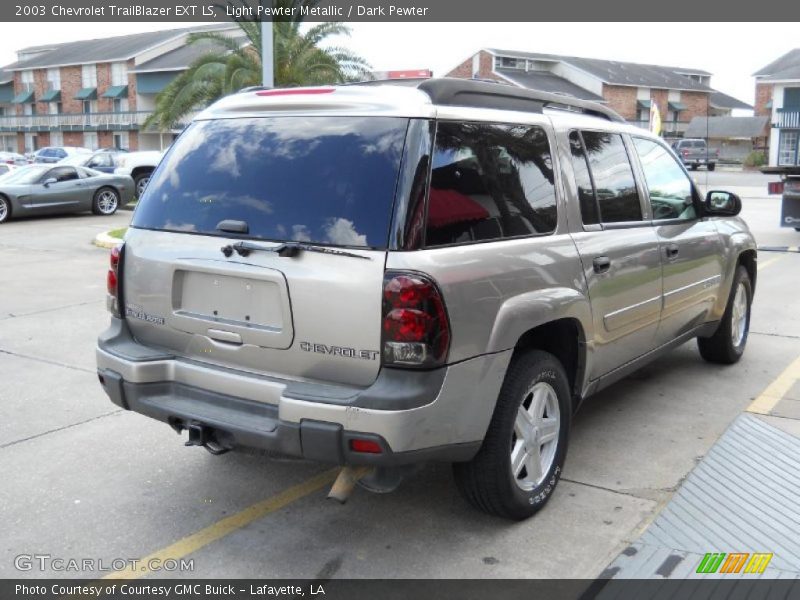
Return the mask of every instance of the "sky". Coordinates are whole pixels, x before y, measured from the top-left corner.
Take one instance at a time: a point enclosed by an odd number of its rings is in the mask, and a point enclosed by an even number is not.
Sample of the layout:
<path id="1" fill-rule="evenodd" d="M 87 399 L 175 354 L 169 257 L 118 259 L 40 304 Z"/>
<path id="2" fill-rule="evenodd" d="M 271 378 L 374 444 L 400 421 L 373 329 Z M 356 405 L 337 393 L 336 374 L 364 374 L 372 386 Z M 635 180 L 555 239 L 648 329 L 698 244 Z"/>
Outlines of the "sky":
<path id="1" fill-rule="evenodd" d="M 483 47 L 558 54 L 702 69 L 712 73 L 712 86 L 751 104 L 754 100 L 754 83 L 752 73 L 800 44 L 796 23 L 350 23 L 351 37 L 333 41 L 353 50 L 365 58 L 375 70 L 430 69 L 437 75 L 442 75 Z M 187 26 L 183 23 L 0 23 L 0 66 L 16 60 L 15 51 L 26 46 L 94 38 Z"/>

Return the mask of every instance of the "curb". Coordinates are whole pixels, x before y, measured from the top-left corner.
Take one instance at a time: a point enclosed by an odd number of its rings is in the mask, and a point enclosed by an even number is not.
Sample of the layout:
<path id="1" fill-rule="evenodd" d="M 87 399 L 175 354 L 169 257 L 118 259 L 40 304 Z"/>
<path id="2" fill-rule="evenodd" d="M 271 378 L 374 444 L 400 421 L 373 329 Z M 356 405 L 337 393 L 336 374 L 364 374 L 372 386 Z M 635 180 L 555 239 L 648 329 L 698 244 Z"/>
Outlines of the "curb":
<path id="1" fill-rule="evenodd" d="M 123 243 L 123 240 L 108 235 L 108 232 L 102 232 L 96 236 L 92 242 L 94 245 L 103 248 L 110 249 L 114 247 Z"/>

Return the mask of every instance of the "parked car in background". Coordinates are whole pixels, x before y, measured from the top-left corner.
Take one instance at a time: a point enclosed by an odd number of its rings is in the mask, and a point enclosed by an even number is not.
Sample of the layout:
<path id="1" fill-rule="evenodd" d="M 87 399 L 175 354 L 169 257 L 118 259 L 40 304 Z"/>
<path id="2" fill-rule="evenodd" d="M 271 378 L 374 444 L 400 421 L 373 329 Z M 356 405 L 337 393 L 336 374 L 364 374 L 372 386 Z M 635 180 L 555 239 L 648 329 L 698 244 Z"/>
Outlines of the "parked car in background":
<path id="1" fill-rule="evenodd" d="M 113 173 L 117 167 L 117 157 L 119 153 L 110 151 L 99 151 L 92 154 L 77 154 L 61 160 L 58 164 L 63 165 L 80 166 L 89 168 L 106 173 Z"/>
<path id="2" fill-rule="evenodd" d="M 351 466 L 371 467 L 361 483 L 370 490 L 391 491 L 414 464 L 428 459 L 454 463 L 455 482 L 466 499 L 481 510 L 513 519 L 527 518 L 548 502 L 564 470 L 571 418 L 583 400 L 678 345 L 697 337 L 701 357 L 713 363 L 735 364 L 745 351 L 756 273 L 756 243 L 739 214 L 742 200 L 727 191 L 700 192 L 662 138 L 629 124 L 605 106 L 557 95 L 464 79 L 426 79 L 413 88 L 379 84 L 328 87 L 310 104 L 307 90 L 246 91 L 226 97 L 205 110 L 174 142 L 143 194 L 122 245 L 112 251 L 107 279 L 111 327 L 98 338 L 98 379 L 114 404 L 162 421 L 214 454 L 250 448 L 347 465 L 340 478 L 357 477 Z"/>
<path id="3" fill-rule="evenodd" d="M 133 181 L 127 176 L 102 173 L 91 169 L 66 165 L 33 164 L 20 168 L 0 179 L 0 224 L 14 217 L 51 213 L 91 211 L 98 215 L 112 215 L 120 205 L 130 202 L 133 198 Z"/>
<path id="4" fill-rule="evenodd" d="M 13 152 L 0 152 L 0 163 L 12 164 L 20 166 L 28 164 L 29 161 L 21 154 Z"/>
<path id="5" fill-rule="evenodd" d="M 705 166 L 710 171 L 714 171 L 719 158 L 719 151 L 709 149 L 705 140 L 698 138 L 678 140 L 672 144 L 672 148 L 685 166 L 695 170 L 700 166 Z"/>
<path id="6" fill-rule="evenodd" d="M 140 198 L 150 179 L 151 174 L 159 163 L 165 152 L 159 151 L 141 151 L 139 152 L 130 152 L 119 157 L 117 162 L 118 166 L 114 172 L 117 174 L 130 176 L 134 180 L 135 188 L 135 197 Z"/>
<path id="7" fill-rule="evenodd" d="M 101 148 L 95 151 L 98 152 L 123 153 L 127 153 L 130 151 L 127 149 L 121 148 L 107 147 L 105 148 Z"/>
<path id="8" fill-rule="evenodd" d="M 88 148 L 65 146 L 58 146 L 56 147 L 45 147 L 36 151 L 33 156 L 33 162 L 38 163 L 56 163 L 70 156 L 82 154 L 89 154 L 92 152 Z"/>
<path id="9" fill-rule="evenodd" d="M 0 179 L 17 169 L 17 165 L 13 164 L 4 163 L 0 163 Z"/>

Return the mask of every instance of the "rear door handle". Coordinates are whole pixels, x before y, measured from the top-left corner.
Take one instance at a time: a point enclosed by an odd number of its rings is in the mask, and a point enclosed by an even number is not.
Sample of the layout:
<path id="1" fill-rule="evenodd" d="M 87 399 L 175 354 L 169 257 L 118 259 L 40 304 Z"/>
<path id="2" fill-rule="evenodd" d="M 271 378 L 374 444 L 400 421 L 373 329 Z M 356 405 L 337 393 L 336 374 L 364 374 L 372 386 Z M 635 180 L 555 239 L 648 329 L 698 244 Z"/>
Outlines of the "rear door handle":
<path id="1" fill-rule="evenodd" d="M 668 259 L 673 259 L 677 257 L 679 253 L 679 247 L 675 244 L 667 244 L 665 247 L 665 254 Z"/>
<path id="2" fill-rule="evenodd" d="M 609 257 L 605 256 L 600 256 L 593 259 L 593 270 L 597 273 L 602 273 L 608 271 L 611 265 L 611 261 Z"/>

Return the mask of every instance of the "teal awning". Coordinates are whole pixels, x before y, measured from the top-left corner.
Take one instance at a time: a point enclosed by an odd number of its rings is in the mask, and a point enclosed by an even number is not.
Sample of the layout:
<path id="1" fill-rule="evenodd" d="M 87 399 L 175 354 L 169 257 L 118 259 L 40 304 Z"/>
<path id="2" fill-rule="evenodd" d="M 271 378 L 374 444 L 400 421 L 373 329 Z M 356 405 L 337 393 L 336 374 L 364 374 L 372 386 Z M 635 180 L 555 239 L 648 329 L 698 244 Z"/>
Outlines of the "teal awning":
<path id="1" fill-rule="evenodd" d="M 117 99 L 122 98 L 127 98 L 128 88 L 127 84 L 122 86 L 112 86 L 108 88 L 106 92 L 102 94 L 102 97 L 107 98 Z"/>
<path id="2" fill-rule="evenodd" d="M 668 104 L 669 110 L 676 111 L 683 111 L 687 110 L 687 109 L 686 105 L 680 102 L 668 102 Z"/>
<path id="3" fill-rule="evenodd" d="M 652 104 L 652 100 L 638 100 L 637 103 L 638 108 L 643 109 L 650 109 Z"/>
<path id="4" fill-rule="evenodd" d="M 61 99 L 61 94 L 60 90 L 50 90 L 43 95 L 40 99 L 41 102 L 59 102 Z"/>
<path id="5" fill-rule="evenodd" d="M 34 102 L 34 91 L 26 91 L 22 92 L 13 98 L 12 103 L 17 104 L 22 104 Z"/>
<path id="6" fill-rule="evenodd" d="M 75 96 L 75 99 L 82 100 L 93 100 L 97 99 L 97 87 L 89 87 L 87 88 L 83 88 L 78 91 Z"/>

